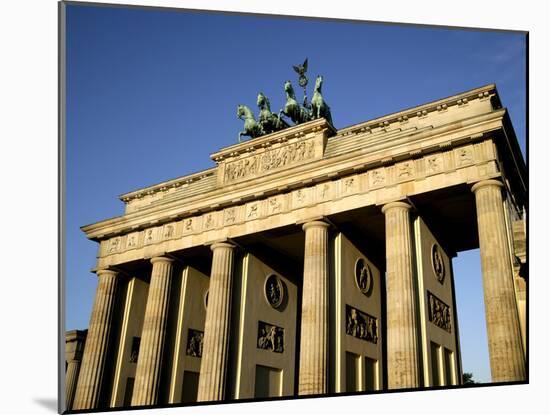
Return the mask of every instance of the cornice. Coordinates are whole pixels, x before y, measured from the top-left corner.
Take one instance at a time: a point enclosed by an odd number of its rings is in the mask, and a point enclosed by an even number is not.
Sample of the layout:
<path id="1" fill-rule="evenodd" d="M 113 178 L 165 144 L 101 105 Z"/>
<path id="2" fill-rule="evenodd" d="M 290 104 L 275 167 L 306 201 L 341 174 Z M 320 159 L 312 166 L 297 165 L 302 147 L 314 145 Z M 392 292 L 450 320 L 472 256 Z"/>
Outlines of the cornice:
<path id="1" fill-rule="evenodd" d="M 444 111 L 453 106 L 459 106 L 466 105 L 471 101 L 478 99 L 489 99 L 495 96 L 496 102 L 495 109 L 501 109 L 501 103 L 497 92 L 495 84 L 489 84 L 484 86 L 434 101 L 418 106 L 413 107 L 377 118 L 343 128 L 339 130 L 333 139 L 343 136 L 365 132 L 370 132 L 377 129 L 382 129 L 396 122 L 400 123 L 409 121 L 415 118 L 424 117 L 428 116 L 430 113 Z"/>

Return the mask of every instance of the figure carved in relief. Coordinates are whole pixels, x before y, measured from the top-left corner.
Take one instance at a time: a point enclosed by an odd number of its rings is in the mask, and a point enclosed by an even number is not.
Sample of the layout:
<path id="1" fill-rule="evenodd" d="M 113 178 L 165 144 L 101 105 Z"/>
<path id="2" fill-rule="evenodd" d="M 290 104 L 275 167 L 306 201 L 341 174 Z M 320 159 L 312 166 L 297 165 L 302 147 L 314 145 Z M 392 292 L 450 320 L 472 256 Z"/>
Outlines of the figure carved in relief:
<path id="1" fill-rule="evenodd" d="M 192 230 L 193 220 L 194 219 L 187 219 L 185 223 L 185 228 L 187 231 Z"/>
<path id="2" fill-rule="evenodd" d="M 378 340 L 377 319 L 346 304 L 346 334 L 354 337 L 363 340 L 376 344 Z"/>
<path id="3" fill-rule="evenodd" d="M 140 341 L 140 337 L 133 337 L 131 346 L 130 363 L 137 363 L 139 355 Z"/>
<path id="4" fill-rule="evenodd" d="M 373 171 L 372 172 L 373 184 L 375 185 L 379 184 L 383 184 L 385 180 L 384 174 L 379 170 L 375 170 Z"/>
<path id="5" fill-rule="evenodd" d="M 111 253 L 117 251 L 119 247 L 120 238 L 115 238 L 111 240 L 110 244 L 109 253 Z"/>
<path id="6" fill-rule="evenodd" d="M 430 292 L 428 290 L 429 315 L 429 319 L 432 323 L 441 328 L 451 333 L 451 320 L 450 307 Z"/>
<path id="7" fill-rule="evenodd" d="M 153 231 L 154 230 L 151 229 L 147 230 L 146 237 L 146 242 L 150 242 L 153 241 Z"/>
<path id="8" fill-rule="evenodd" d="M 469 149 L 463 148 L 461 149 L 459 149 L 459 160 L 461 165 L 464 164 L 470 163 L 473 161 L 472 160 Z"/>
<path id="9" fill-rule="evenodd" d="M 187 355 L 195 357 L 202 357 L 203 341 L 204 333 L 201 331 L 189 329 L 188 334 L 188 342 L 186 352 Z"/>
<path id="10" fill-rule="evenodd" d="M 412 167 L 411 163 L 407 162 L 405 163 L 404 163 L 398 167 L 399 170 L 398 177 L 402 178 L 405 177 L 405 178 L 408 177 L 412 175 Z"/>
<path id="11" fill-rule="evenodd" d="M 356 263 L 355 272 L 356 281 L 357 285 L 362 293 L 368 296 L 372 293 L 373 281 L 372 272 L 368 264 L 361 258 L 359 258 Z"/>
<path id="12" fill-rule="evenodd" d="M 305 199 L 305 194 L 302 190 L 298 190 L 297 194 L 296 195 L 298 202 L 303 203 Z"/>
<path id="13" fill-rule="evenodd" d="M 135 235 L 130 235 L 128 238 L 128 247 L 135 247 L 136 245 L 136 239 Z"/>
<path id="14" fill-rule="evenodd" d="M 231 208 L 226 211 L 226 223 L 234 223 L 235 219 L 235 208 Z"/>
<path id="15" fill-rule="evenodd" d="M 277 308 L 282 304 L 284 293 L 284 288 L 283 283 L 280 278 L 273 274 L 266 279 L 265 286 L 265 295 L 268 302 L 272 307 Z"/>
<path id="16" fill-rule="evenodd" d="M 272 198 L 274 199 L 270 199 L 269 203 L 271 208 L 271 212 L 274 213 L 280 211 L 281 205 L 281 204 L 277 198 Z"/>
<path id="17" fill-rule="evenodd" d="M 283 334 L 284 332 L 282 328 L 259 321 L 259 328 L 257 344 L 258 348 L 266 350 L 270 350 L 274 352 L 282 353 L 284 349 L 284 341 Z"/>
<path id="18" fill-rule="evenodd" d="M 440 169 L 439 158 L 437 157 L 431 157 L 429 158 L 428 159 L 428 168 L 430 172 L 435 172 L 439 170 Z"/>
<path id="19" fill-rule="evenodd" d="M 326 199 L 328 195 L 328 191 L 330 190 L 330 186 L 329 185 L 325 183 L 322 188 L 321 197 L 322 200 Z"/>
<path id="20" fill-rule="evenodd" d="M 206 219 L 205 228 L 211 228 L 213 225 L 213 219 L 212 214 L 209 214 Z"/>
<path id="21" fill-rule="evenodd" d="M 258 213 L 258 205 L 256 204 L 252 204 L 254 205 L 250 205 L 250 208 L 249 213 L 247 217 L 249 218 L 254 217 L 256 217 Z"/>
<path id="22" fill-rule="evenodd" d="M 445 268 L 442 256 L 438 246 L 435 243 L 432 247 L 432 262 L 433 270 L 437 279 L 441 283 L 443 283 L 445 275 Z"/>
<path id="23" fill-rule="evenodd" d="M 167 225 L 165 229 L 165 232 L 164 237 L 167 238 L 171 238 L 173 235 L 174 231 L 174 227 L 171 225 Z"/>

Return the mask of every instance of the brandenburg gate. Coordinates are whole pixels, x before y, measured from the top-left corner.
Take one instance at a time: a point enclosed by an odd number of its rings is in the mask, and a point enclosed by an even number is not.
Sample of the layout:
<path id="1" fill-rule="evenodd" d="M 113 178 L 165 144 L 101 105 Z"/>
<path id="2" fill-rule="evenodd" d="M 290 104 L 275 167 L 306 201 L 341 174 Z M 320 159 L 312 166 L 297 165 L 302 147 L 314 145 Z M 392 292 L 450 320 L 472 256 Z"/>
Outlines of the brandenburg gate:
<path id="1" fill-rule="evenodd" d="M 82 227 L 87 237 L 99 244 L 96 268 L 98 286 L 83 350 L 70 345 L 80 355 L 67 378 L 67 395 L 73 409 L 143 406 L 200 401 L 221 401 L 279 396 L 318 395 L 355 391 L 406 389 L 462 384 L 462 373 L 454 278 L 451 258 L 461 251 L 480 248 L 482 275 L 486 321 L 492 380 L 496 382 L 526 381 L 525 296 L 525 236 L 524 215 L 527 198 L 526 168 L 506 109 L 502 107 L 495 85 L 489 85 L 336 131 L 325 114 L 223 148 L 211 155 L 214 167 L 120 196 L 126 207 L 123 215 Z"/>

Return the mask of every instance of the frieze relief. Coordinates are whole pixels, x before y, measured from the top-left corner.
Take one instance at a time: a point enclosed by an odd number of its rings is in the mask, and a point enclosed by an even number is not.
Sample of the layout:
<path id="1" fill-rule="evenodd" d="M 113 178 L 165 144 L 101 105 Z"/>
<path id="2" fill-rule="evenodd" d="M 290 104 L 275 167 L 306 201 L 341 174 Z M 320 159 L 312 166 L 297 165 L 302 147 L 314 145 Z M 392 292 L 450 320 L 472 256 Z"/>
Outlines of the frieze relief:
<path id="1" fill-rule="evenodd" d="M 413 177 L 415 173 L 414 170 L 414 162 L 411 160 L 396 165 L 396 180 L 399 181 L 407 180 Z"/>
<path id="2" fill-rule="evenodd" d="M 437 297 L 431 293 L 432 292 L 427 291 L 428 301 L 428 313 L 429 321 L 440 328 L 450 333 L 451 333 L 451 314 L 450 307 L 445 303 Z"/>
<path id="3" fill-rule="evenodd" d="M 128 249 L 130 249 L 137 248 L 139 244 L 139 238 L 140 234 L 139 232 L 135 232 L 133 233 L 132 233 L 127 236 L 126 247 Z"/>
<path id="4" fill-rule="evenodd" d="M 309 204 L 309 202 L 310 188 L 302 188 L 304 189 L 299 189 L 293 192 L 292 195 L 292 205 L 294 208 L 298 208 L 305 205 Z"/>
<path id="5" fill-rule="evenodd" d="M 475 157 L 480 158 L 480 154 L 487 154 L 487 158 L 493 157 L 491 144 L 481 143 L 475 149 L 473 145 L 465 146 L 464 153 L 461 148 L 424 156 L 418 159 L 401 162 L 393 165 L 382 167 L 290 191 L 271 196 L 267 199 L 253 201 L 219 210 L 185 218 L 181 220 L 111 238 L 101 242 L 101 256 L 106 256 L 188 235 L 216 229 L 291 211 L 308 206 L 354 195 L 404 182 L 423 178 L 430 175 L 453 170 L 462 163 L 466 166 L 472 163 Z M 302 157 L 302 151 L 298 152 L 298 143 L 294 143 L 296 157 Z M 309 155 L 307 148 L 303 154 Z M 286 156 L 285 160 L 294 160 Z M 309 142 L 301 141 L 304 145 Z M 263 153 L 253 157 L 260 157 Z"/>
<path id="6" fill-rule="evenodd" d="M 370 181 L 369 183 L 370 187 L 381 187 L 385 185 L 386 185 L 386 177 L 387 173 L 385 168 L 380 168 L 374 170 L 370 172 Z"/>
<path id="7" fill-rule="evenodd" d="M 229 225 L 233 224 L 236 222 L 238 213 L 238 208 L 236 207 L 232 207 L 224 210 L 224 224 Z"/>
<path id="8" fill-rule="evenodd" d="M 273 352 L 280 353 L 284 353 L 284 329 L 280 327 L 261 321 L 258 321 L 258 327 L 257 348 L 265 350 L 269 350 Z"/>
<path id="9" fill-rule="evenodd" d="M 284 195 L 278 195 L 280 196 L 275 196 L 268 199 L 268 210 L 269 214 L 277 214 L 282 212 L 284 208 L 283 201 L 284 203 Z"/>
<path id="10" fill-rule="evenodd" d="M 280 147 L 267 150 L 262 153 L 250 156 L 240 160 L 225 163 L 224 183 L 232 182 L 258 175 L 314 158 L 315 154 L 314 141 L 301 141 Z"/>
<path id="11" fill-rule="evenodd" d="M 474 161 L 472 148 L 470 147 L 463 147 L 456 150 L 455 153 L 457 161 L 457 165 L 458 167 L 472 164 Z"/>
<path id="12" fill-rule="evenodd" d="M 434 154 L 436 155 L 431 155 L 426 158 L 427 164 L 427 173 L 430 174 L 434 174 L 443 171 L 443 157 L 439 154 Z"/>
<path id="13" fill-rule="evenodd" d="M 156 240 L 156 233 L 157 229 L 155 228 L 150 228 L 145 230 L 144 243 L 146 245 L 154 243 Z"/>
<path id="14" fill-rule="evenodd" d="M 324 182 L 326 183 L 319 184 L 317 187 L 317 198 L 318 202 L 323 202 L 329 200 L 333 198 L 333 194 L 332 190 L 333 186 L 333 182 Z"/>
<path id="15" fill-rule="evenodd" d="M 219 212 L 210 212 L 204 215 L 203 216 L 203 230 L 209 230 L 213 229 L 217 227 L 217 213 Z"/>
<path id="16" fill-rule="evenodd" d="M 378 322 L 376 318 L 353 307 L 346 305 L 346 334 L 372 343 L 377 344 L 378 340 Z"/>

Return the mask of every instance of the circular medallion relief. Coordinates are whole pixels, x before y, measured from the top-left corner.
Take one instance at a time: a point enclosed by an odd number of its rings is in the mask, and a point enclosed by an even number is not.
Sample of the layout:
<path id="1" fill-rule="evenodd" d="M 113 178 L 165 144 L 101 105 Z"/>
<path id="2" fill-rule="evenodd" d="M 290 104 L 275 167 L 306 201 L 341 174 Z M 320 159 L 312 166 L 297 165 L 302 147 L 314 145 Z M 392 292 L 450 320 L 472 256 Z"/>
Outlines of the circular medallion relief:
<path id="1" fill-rule="evenodd" d="M 365 260 L 360 258 L 356 261 L 355 268 L 355 280 L 358 287 L 362 293 L 368 296 L 371 294 L 373 286 L 373 279 L 372 272 L 369 266 Z"/>
<path id="2" fill-rule="evenodd" d="M 274 274 L 272 274 L 267 277 L 265 282 L 264 291 L 265 297 L 268 303 L 274 308 L 278 308 L 282 304 L 284 295 L 284 288 L 282 280 Z"/>
<path id="3" fill-rule="evenodd" d="M 435 275 L 438 280 L 442 285 L 445 277 L 445 266 L 442 255 L 441 250 L 437 244 L 433 244 L 431 252 L 432 267 Z"/>

